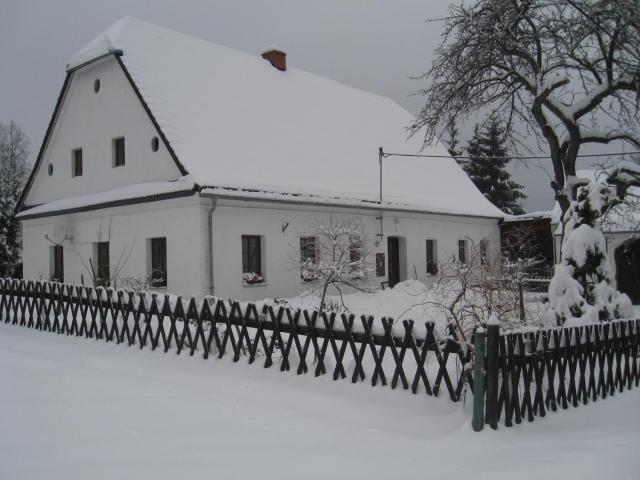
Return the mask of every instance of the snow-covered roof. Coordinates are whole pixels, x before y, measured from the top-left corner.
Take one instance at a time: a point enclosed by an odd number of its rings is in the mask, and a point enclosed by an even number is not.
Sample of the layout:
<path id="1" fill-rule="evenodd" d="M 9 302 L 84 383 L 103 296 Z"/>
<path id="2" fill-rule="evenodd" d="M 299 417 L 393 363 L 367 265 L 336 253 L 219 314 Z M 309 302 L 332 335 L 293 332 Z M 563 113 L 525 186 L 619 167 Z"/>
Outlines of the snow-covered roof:
<path id="1" fill-rule="evenodd" d="M 175 196 L 181 193 L 192 194 L 196 185 L 190 177 L 183 177 L 176 181 L 164 182 L 153 182 L 134 184 L 94 194 L 74 197 L 48 202 L 20 212 L 16 217 L 21 218 L 39 216 L 54 213 L 69 213 L 90 207 L 107 207 L 119 203 L 152 198 L 156 199 L 171 196 Z"/>
<path id="2" fill-rule="evenodd" d="M 518 215 L 505 215 L 504 220 L 506 222 L 517 222 L 533 220 L 541 220 L 546 219 L 550 220 L 550 224 L 558 224 L 560 221 L 561 213 L 561 209 L 559 203 L 555 202 L 553 210 L 543 211 L 539 211 L 529 212 L 524 214 Z"/>
<path id="3" fill-rule="evenodd" d="M 114 51 L 122 51 L 121 59 L 180 162 L 198 185 L 260 190 L 306 195 L 337 196 L 374 202 L 379 196 L 378 147 L 382 146 L 386 152 L 417 153 L 422 149 L 422 138 L 408 138 L 407 127 L 414 123 L 414 117 L 391 100 L 288 66 L 286 71 L 279 71 L 262 58 L 211 43 L 126 16 L 90 42 L 69 60 L 68 70 Z M 384 201 L 414 205 L 426 211 L 449 212 L 475 216 L 502 217 L 503 213 L 483 196 L 453 159 L 399 158 L 384 158 Z M 424 154 L 447 155 L 446 150 L 439 144 L 427 148 Z"/>

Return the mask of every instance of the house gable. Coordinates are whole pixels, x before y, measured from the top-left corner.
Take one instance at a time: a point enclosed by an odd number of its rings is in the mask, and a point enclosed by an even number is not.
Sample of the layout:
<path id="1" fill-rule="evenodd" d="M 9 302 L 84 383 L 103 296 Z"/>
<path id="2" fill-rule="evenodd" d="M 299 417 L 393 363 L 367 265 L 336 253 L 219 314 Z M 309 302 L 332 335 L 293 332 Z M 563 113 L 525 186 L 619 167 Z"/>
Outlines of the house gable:
<path id="1" fill-rule="evenodd" d="M 173 152 L 147 106 L 116 55 L 109 55 L 69 73 L 37 162 L 21 203 L 23 209 L 28 207 L 66 198 L 92 194 L 139 183 L 169 181 L 176 180 L 186 173 L 177 161 Z M 114 166 L 114 142 L 116 138 L 125 138 L 125 166 Z M 73 153 L 77 149 L 82 149 L 82 175 L 74 176 Z"/>

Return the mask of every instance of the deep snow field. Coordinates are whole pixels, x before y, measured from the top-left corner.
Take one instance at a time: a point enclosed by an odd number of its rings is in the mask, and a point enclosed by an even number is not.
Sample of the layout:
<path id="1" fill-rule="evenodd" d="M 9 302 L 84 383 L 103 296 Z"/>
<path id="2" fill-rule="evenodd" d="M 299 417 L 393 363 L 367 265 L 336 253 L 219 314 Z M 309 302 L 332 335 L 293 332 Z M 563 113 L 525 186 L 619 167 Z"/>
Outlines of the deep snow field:
<path id="1" fill-rule="evenodd" d="M 225 360 L 206 360 L 57 335 L 1 324 L 0 337 L 0 479 L 75 479 L 254 478 L 271 479 L 326 478 L 375 479 L 404 478 L 483 479 L 636 479 L 640 466 L 640 389 L 511 428 L 472 432 L 468 405 L 454 404 L 447 399 L 346 383 L 290 373 Z"/>

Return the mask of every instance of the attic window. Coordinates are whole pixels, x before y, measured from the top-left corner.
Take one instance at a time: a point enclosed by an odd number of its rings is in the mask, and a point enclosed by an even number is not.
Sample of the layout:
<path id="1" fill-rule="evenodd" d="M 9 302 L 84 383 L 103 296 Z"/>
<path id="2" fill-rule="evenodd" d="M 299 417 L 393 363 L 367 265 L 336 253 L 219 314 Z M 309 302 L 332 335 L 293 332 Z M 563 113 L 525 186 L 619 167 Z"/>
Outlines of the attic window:
<path id="1" fill-rule="evenodd" d="M 72 177 L 83 176 L 83 161 L 82 148 L 78 148 L 73 150 L 72 151 Z"/>
<path id="2" fill-rule="evenodd" d="M 49 176 L 51 176 L 53 173 L 53 165 L 51 164 L 49 164 L 47 170 Z"/>
<path id="3" fill-rule="evenodd" d="M 100 79 L 95 79 L 94 82 L 93 88 L 95 93 L 98 93 L 100 89 Z"/>
<path id="4" fill-rule="evenodd" d="M 112 141 L 112 147 L 113 167 L 125 166 L 125 140 L 124 136 L 119 138 L 114 138 Z"/>
<path id="5" fill-rule="evenodd" d="M 159 140 L 157 136 L 154 136 L 151 141 L 151 149 L 153 152 L 157 152 L 159 148 Z"/>

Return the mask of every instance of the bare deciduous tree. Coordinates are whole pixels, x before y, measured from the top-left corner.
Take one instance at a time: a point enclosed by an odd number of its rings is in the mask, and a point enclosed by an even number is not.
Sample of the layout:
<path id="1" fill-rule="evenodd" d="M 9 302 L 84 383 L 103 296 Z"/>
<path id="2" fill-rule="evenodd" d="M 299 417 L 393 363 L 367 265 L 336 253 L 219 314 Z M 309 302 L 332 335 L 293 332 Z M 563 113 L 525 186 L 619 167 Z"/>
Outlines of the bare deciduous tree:
<path id="1" fill-rule="evenodd" d="M 464 118 L 479 111 L 488 111 L 491 116 L 500 118 L 511 131 L 517 123 L 525 126 L 524 134 L 534 134 L 549 149 L 554 171 L 553 187 L 563 212 L 568 210 L 572 192 L 565 188 L 568 179 L 576 175 L 576 157 L 585 144 L 624 141 L 640 146 L 638 114 L 640 82 L 640 3 L 636 0 L 483 0 L 450 7 L 450 14 L 446 20 L 442 43 L 436 50 L 431 68 L 420 78 L 429 84 L 419 92 L 426 97 L 425 105 L 412 128 L 412 134 L 423 131 L 425 144 L 441 137 L 451 123 L 451 118 Z"/>
<path id="2" fill-rule="evenodd" d="M 82 255 L 78 254 L 81 262 L 83 266 L 89 275 L 93 286 L 99 286 L 117 288 L 120 280 L 120 274 L 131 256 L 135 247 L 135 237 L 130 247 L 123 246 L 115 262 L 109 261 L 109 264 L 104 266 L 106 268 L 100 268 L 101 266 L 95 266 L 92 257 L 85 261 Z M 107 225 L 101 216 L 96 232 L 98 243 L 105 242 L 110 248 L 113 218 L 109 218 Z M 131 279 L 125 283 L 130 286 L 138 283 Z"/>
<path id="3" fill-rule="evenodd" d="M 327 290 L 332 286 L 342 295 L 342 287 L 349 287 L 364 290 L 358 283 L 365 279 L 373 270 L 370 260 L 371 252 L 371 245 L 362 221 L 355 217 L 329 216 L 312 223 L 305 231 L 300 233 L 300 244 L 294 247 L 291 257 L 293 263 L 300 269 L 301 280 L 311 282 L 318 282 L 318 289 L 320 294 L 319 313 L 325 311 Z"/>

